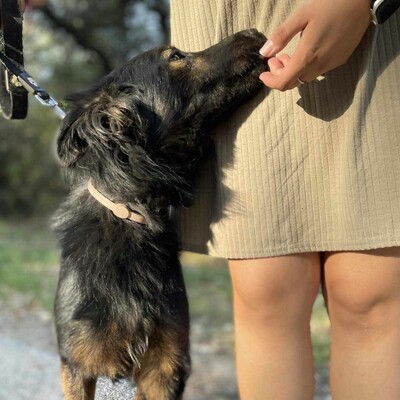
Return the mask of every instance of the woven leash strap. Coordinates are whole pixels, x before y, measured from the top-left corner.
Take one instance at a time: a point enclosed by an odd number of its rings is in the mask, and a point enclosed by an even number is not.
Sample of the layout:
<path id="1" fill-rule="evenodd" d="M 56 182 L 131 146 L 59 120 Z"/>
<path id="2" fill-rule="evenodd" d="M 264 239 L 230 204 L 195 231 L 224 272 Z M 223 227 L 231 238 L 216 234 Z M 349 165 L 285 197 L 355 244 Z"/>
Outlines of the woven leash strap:
<path id="1" fill-rule="evenodd" d="M 18 0 L 0 0 L 0 20 L 1 24 L 0 39 L 0 49 L 11 59 L 22 68 L 24 64 L 22 35 L 23 17 L 20 5 Z M 27 92 L 17 84 L 15 85 L 7 79 L 8 73 L 2 65 L 0 68 L 0 105 L 2 109 L 4 117 L 8 119 L 23 119 L 26 117 L 28 106 Z"/>

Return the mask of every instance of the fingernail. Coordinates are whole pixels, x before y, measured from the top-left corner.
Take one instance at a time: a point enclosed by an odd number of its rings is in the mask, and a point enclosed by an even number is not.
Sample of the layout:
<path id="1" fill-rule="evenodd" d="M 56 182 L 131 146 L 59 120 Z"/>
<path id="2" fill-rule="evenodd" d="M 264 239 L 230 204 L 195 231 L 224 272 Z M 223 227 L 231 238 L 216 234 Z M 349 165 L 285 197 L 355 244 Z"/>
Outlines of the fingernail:
<path id="1" fill-rule="evenodd" d="M 272 51 L 274 47 L 274 43 L 270 40 L 267 40 L 267 41 L 259 51 L 261 55 L 265 57 L 272 56 Z"/>

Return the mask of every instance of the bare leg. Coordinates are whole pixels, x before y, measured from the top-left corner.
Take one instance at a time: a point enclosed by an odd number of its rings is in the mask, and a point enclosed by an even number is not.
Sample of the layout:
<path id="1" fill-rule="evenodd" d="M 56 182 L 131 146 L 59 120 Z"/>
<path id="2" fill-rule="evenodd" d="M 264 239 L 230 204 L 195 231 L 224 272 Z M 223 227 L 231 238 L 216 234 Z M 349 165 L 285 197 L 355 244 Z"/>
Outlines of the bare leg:
<path id="1" fill-rule="evenodd" d="M 320 285 L 320 255 L 316 253 L 306 254 L 265 259 L 243 260 L 230 260 L 230 268 L 234 291 L 234 308 L 238 382 L 241 400 L 311 400 L 313 396 L 314 381 L 311 343 L 309 325 L 313 304 Z"/>
<path id="2" fill-rule="evenodd" d="M 325 277 L 332 329 L 331 380 L 331 390 L 334 400 L 362 399 L 367 400 L 394 400 L 400 397 L 400 248 L 390 248 L 365 252 L 347 252 L 327 253 L 325 261 Z"/>

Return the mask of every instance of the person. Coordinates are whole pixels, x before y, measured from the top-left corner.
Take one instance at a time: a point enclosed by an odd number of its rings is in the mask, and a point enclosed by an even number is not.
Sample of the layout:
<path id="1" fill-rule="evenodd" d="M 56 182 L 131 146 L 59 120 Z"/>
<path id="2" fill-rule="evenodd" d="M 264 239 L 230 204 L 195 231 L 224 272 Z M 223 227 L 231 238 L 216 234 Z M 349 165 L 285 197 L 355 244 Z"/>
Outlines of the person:
<path id="1" fill-rule="evenodd" d="M 242 29 L 255 28 L 270 35 L 260 52 L 268 58 L 269 70 L 259 76 L 266 86 L 261 94 L 241 108 L 216 130 L 216 157 L 204 168 L 194 206 L 181 216 L 182 241 L 185 249 L 228 258 L 233 287 L 237 374 L 240 398 L 244 400 L 308 400 L 313 398 L 314 374 L 309 324 L 313 303 L 322 284 L 331 323 L 330 387 L 334 400 L 394 400 L 400 398 L 400 198 L 400 12 L 395 12 L 383 25 L 375 26 L 371 23 L 370 0 L 339 0 L 324 2 L 317 0 L 171 0 L 172 43 L 185 51 L 201 50 Z"/>

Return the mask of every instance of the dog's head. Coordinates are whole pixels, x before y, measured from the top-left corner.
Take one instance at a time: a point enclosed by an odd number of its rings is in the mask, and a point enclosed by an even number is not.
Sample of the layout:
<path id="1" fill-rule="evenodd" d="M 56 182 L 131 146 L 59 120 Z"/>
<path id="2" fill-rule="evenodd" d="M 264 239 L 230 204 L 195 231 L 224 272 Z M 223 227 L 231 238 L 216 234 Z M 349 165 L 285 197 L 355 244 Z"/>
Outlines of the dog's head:
<path id="1" fill-rule="evenodd" d="M 58 153 L 62 163 L 68 168 L 108 182 L 123 180 L 136 188 L 135 197 L 143 198 L 150 195 L 144 191 L 152 187 L 156 192 L 177 186 L 186 180 L 201 156 L 204 139 L 211 127 L 234 108 L 251 96 L 262 86 L 257 76 L 265 69 L 265 64 L 257 51 L 267 39 L 255 30 L 247 30 L 229 37 L 213 47 L 197 53 L 185 53 L 173 47 L 163 47 L 151 50 L 138 56 L 105 77 L 94 88 L 71 97 L 71 107 L 64 121 L 58 140 Z"/>

